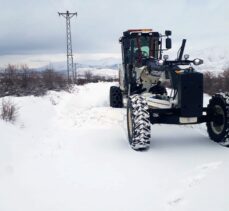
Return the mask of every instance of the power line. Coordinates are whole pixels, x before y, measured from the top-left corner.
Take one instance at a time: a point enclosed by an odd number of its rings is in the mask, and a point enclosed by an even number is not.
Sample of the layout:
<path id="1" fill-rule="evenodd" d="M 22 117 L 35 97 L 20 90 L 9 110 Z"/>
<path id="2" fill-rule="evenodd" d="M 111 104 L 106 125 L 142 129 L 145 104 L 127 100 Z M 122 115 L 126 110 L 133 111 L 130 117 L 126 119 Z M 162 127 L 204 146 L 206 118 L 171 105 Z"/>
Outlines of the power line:
<path id="1" fill-rule="evenodd" d="M 70 19 L 75 16 L 77 16 L 77 13 L 71 13 L 68 11 L 65 12 L 67 13 L 62 13 L 58 12 L 59 16 L 63 16 L 66 20 L 66 29 L 67 47 L 67 66 L 68 82 L 70 82 L 71 78 L 73 82 L 75 79 L 74 69 L 73 62 L 72 44 L 71 33 L 71 28 Z"/>

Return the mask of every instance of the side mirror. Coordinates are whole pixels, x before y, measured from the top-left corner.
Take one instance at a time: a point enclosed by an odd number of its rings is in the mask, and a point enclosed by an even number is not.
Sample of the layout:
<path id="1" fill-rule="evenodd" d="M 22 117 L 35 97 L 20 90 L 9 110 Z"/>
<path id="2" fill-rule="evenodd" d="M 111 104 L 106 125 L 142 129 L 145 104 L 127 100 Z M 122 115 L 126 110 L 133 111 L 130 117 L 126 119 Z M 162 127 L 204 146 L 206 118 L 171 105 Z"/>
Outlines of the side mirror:
<path id="1" fill-rule="evenodd" d="M 172 35 L 172 31 L 168 30 L 167 31 L 166 29 L 165 34 L 167 37 Z"/>
<path id="2" fill-rule="evenodd" d="M 166 49 L 171 49 L 172 47 L 172 42 L 170 38 L 166 38 Z"/>

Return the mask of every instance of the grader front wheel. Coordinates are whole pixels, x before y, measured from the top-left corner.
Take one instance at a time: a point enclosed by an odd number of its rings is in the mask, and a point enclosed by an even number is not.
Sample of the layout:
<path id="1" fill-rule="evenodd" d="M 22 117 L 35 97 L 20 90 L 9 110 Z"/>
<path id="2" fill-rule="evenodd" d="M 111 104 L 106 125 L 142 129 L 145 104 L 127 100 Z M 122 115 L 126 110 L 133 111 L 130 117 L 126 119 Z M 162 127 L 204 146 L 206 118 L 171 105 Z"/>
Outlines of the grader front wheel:
<path id="1" fill-rule="evenodd" d="M 150 115 L 148 111 L 148 107 L 147 103 L 144 99 L 144 98 L 138 95 L 132 95 L 134 96 L 129 97 L 127 105 L 127 119 L 128 137 L 130 145 L 133 149 L 138 151 L 141 150 L 145 150 L 149 148 L 150 146 L 151 129 L 150 120 Z"/>
<path id="2" fill-rule="evenodd" d="M 213 96 L 209 103 L 207 111 L 207 115 L 210 117 L 211 121 L 207 122 L 207 128 L 209 136 L 212 140 L 225 146 L 229 147 L 229 95 L 227 94 L 221 93 Z"/>

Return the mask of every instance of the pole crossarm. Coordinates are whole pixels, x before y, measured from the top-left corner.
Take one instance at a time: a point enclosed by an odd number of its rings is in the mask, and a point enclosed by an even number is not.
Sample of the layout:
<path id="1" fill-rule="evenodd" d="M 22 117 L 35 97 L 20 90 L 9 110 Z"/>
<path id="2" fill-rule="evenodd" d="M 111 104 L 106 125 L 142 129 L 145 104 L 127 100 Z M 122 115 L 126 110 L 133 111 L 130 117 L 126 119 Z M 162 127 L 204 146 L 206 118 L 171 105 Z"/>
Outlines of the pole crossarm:
<path id="1" fill-rule="evenodd" d="M 65 13 L 58 12 L 59 16 L 63 16 L 65 18 L 69 17 L 70 18 L 74 17 L 72 16 L 77 16 L 77 12 L 73 13 L 71 13 L 68 11 Z"/>

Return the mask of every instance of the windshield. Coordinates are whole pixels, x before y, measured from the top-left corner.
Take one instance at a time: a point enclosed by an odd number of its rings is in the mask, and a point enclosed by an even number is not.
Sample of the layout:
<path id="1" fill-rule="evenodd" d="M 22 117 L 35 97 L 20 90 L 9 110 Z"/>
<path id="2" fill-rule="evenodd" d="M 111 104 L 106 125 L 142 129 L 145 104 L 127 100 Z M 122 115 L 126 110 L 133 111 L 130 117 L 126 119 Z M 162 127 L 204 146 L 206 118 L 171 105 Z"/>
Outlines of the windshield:
<path id="1" fill-rule="evenodd" d="M 134 53 L 137 54 L 141 53 L 143 55 L 141 56 L 148 57 L 149 57 L 149 48 L 150 44 L 149 46 L 150 42 L 149 44 L 150 40 L 149 37 L 143 36 L 145 37 L 140 37 L 135 39 L 135 44 Z"/>
<path id="2" fill-rule="evenodd" d="M 159 40 L 154 38 L 151 36 L 139 36 L 131 39 L 131 44 L 128 50 L 128 56 L 130 60 L 131 58 L 131 46 L 133 46 L 133 56 L 134 62 L 136 66 L 142 66 L 144 62 L 142 61 L 151 58 L 153 58 L 158 59 L 159 51 Z"/>

